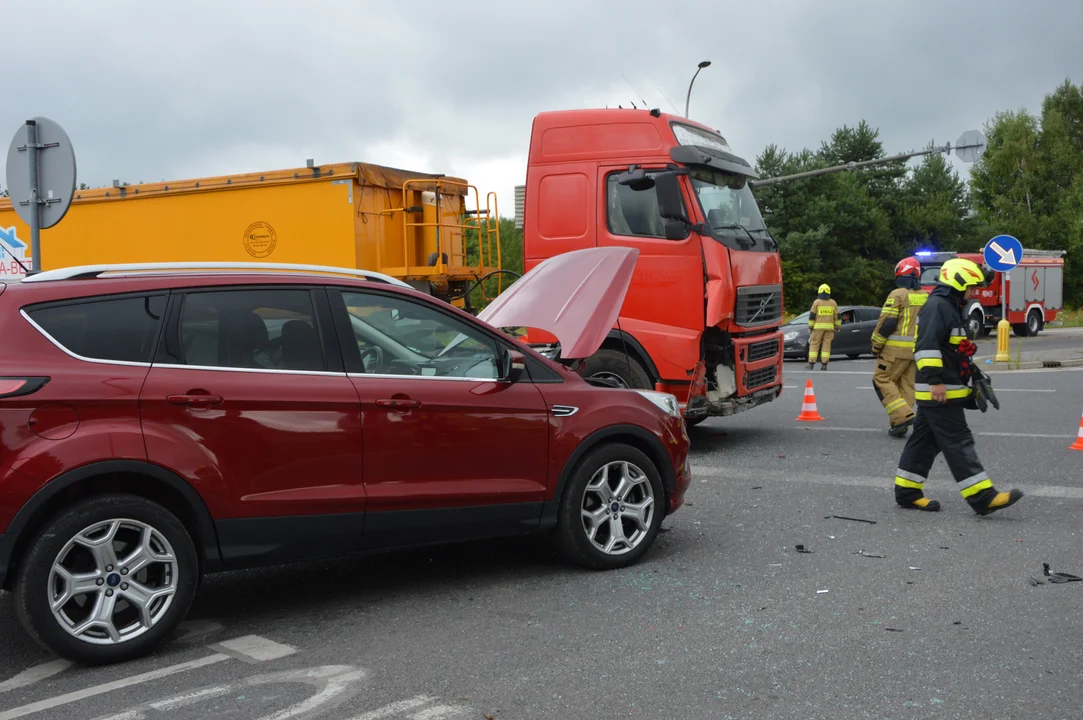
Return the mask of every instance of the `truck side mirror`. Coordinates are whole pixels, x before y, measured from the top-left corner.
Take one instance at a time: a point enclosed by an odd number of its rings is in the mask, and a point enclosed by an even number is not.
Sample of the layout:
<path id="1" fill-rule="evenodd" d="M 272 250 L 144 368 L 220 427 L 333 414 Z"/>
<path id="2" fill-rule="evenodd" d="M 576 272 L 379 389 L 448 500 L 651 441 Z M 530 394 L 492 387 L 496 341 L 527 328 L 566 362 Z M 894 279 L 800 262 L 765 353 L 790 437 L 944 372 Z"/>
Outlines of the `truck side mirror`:
<path id="1" fill-rule="evenodd" d="M 647 175 L 647 171 L 641 167 L 633 165 L 629 167 L 628 171 L 621 173 L 617 176 L 617 182 L 621 185 L 629 187 L 634 191 L 641 191 L 650 189 L 655 186 L 655 179 Z"/>
<path id="2" fill-rule="evenodd" d="M 667 219 L 665 222 L 665 236 L 667 240 L 683 240 L 688 237 L 690 230 L 690 225 L 682 220 L 677 220 Z"/>
<path id="3" fill-rule="evenodd" d="M 685 212 L 683 197 L 681 191 L 678 174 L 673 173 L 659 173 L 655 178 L 657 199 L 661 216 L 668 220 L 680 221 L 687 225 L 691 224 Z"/>

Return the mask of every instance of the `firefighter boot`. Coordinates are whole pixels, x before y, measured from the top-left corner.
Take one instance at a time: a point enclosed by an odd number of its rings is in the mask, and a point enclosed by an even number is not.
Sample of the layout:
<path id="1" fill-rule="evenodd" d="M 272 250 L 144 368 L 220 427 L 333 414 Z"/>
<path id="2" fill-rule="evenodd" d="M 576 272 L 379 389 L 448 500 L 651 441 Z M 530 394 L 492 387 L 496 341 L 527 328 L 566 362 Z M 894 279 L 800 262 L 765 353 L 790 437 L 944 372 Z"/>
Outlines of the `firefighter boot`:
<path id="1" fill-rule="evenodd" d="M 813 370 L 815 366 L 815 363 L 812 361 L 811 360 L 808 364 L 808 370 Z"/>
<path id="2" fill-rule="evenodd" d="M 891 426 L 888 432 L 888 434 L 892 437 L 900 438 L 905 436 L 909 428 L 913 425 L 915 420 L 913 415 L 899 424 Z"/>
<path id="3" fill-rule="evenodd" d="M 896 477 L 895 494 L 896 503 L 901 507 L 907 509 L 916 509 L 931 512 L 939 511 L 941 507 L 939 501 L 925 497 L 923 493 L 923 484 L 910 481 Z"/>
<path id="4" fill-rule="evenodd" d="M 828 363 L 826 362 L 822 362 L 821 367 L 821 369 L 822 371 L 826 371 L 828 366 Z"/>
<path id="5" fill-rule="evenodd" d="M 1025 495 L 1021 490 L 1013 489 L 1007 492 L 999 492 L 993 487 L 989 487 L 970 497 L 966 498 L 973 510 L 979 515 L 984 516 L 1013 505 Z"/>

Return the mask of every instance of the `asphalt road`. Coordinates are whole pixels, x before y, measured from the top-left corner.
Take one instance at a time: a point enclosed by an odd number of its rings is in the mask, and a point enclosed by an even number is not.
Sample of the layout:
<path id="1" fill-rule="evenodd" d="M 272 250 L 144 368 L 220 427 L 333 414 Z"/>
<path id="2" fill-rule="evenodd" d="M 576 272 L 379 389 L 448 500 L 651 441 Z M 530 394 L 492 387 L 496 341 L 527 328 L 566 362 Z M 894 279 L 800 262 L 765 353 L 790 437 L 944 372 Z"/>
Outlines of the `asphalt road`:
<path id="1" fill-rule="evenodd" d="M 0 718 L 265 718 L 580 718 L 1004 718 L 1078 718 L 1082 713 L 1083 583 L 1031 585 L 1047 561 L 1053 570 L 1083 575 L 1083 452 L 1068 451 L 1083 411 L 1083 374 L 1075 370 L 997 373 L 1002 410 L 970 414 L 979 452 L 1000 489 L 1021 485 L 1030 494 L 1015 507 L 988 518 L 976 518 L 960 498 L 940 460 L 926 491 L 945 505 L 937 515 L 895 509 L 890 484 L 903 441 L 886 436 L 886 418 L 870 388 L 871 360 L 837 361 L 825 372 L 787 363 L 785 394 L 769 406 L 693 429 L 695 480 L 686 507 L 665 522 L 665 532 L 642 563 L 628 570 L 598 574 L 569 567 L 536 541 L 504 541 L 209 577 L 182 637 L 148 659 L 110 668 L 68 668 L 31 644 L 15 623 L 9 594 L 0 597 Z M 796 423 L 806 379 L 813 380 L 821 423 Z"/>

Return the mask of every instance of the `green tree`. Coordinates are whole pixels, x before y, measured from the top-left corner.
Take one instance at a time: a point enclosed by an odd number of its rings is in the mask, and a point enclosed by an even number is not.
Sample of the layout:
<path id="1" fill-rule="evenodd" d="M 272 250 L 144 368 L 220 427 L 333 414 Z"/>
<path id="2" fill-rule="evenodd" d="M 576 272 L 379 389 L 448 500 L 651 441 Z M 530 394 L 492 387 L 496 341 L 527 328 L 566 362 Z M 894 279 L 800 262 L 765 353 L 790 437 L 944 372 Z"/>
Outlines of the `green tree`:
<path id="1" fill-rule="evenodd" d="M 971 189 L 978 218 L 994 233 L 1009 233 L 1019 238 L 1025 247 L 1066 251 L 1064 290 L 1066 304 L 1076 307 L 1083 303 L 1083 89 L 1067 80 L 1044 99 L 1040 117 L 1025 110 L 1000 112 L 985 126 L 989 142 L 987 150 L 972 170 Z"/>
<path id="2" fill-rule="evenodd" d="M 972 212 L 968 185 L 949 164 L 942 154 L 925 155 L 921 162 L 904 180 L 902 186 L 902 206 L 900 230 L 907 249 L 925 248 L 935 250 L 973 251 L 980 243 L 981 224 Z"/>
<path id="3" fill-rule="evenodd" d="M 800 313 L 812 302 L 819 284 L 827 281 L 840 303 L 879 305 L 893 285 L 893 266 L 903 257 L 922 247 L 971 248 L 980 233 L 980 221 L 973 217 L 967 186 L 941 155 L 929 155 L 912 170 L 901 160 L 763 187 L 755 191 L 770 230 L 780 241 L 787 310 Z M 807 149 L 792 154 L 773 144 L 757 157 L 757 168 L 762 177 L 776 177 L 855 162 L 877 159 L 887 155 L 876 130 L 863 120 L 854 127 L 845 126 L 835 131 L 815 153 Z"/>
<path id="4" fill-rule="evenodd" d="M 521 275 L 524 271 L 523 240 L 521 231 L 516 228 L 514 220 L 510 218 L 498 218 L 500 265 L 502 269 L 512 271 Z M 487 279 L 470 293 L 471 306 L 481 309 L 516 279 L 514 275 L 502 274 Z M 478 265 L 479 259 L 478 230 L 472 229 L 466 233 L 467 265 Z M 487 259 L 487 265 L 496 266 L 497 241 L 494 234 L 492 240 L 492 257 L 488 256 L 489 251 L 486 245 Z M 474 219 L 468 219 L 465 224 L 477 227 L 479 223 Z"/>

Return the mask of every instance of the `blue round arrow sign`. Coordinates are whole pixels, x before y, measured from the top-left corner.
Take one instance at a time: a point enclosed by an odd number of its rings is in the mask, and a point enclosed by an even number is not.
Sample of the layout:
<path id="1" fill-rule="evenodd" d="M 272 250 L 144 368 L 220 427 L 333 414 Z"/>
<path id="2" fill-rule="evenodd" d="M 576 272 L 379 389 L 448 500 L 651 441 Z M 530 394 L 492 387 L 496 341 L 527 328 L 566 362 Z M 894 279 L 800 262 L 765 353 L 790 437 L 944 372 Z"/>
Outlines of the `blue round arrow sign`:
<path id="1" fill-rule="evenodd" d="M 995 237 L 988 241 L 983 251 L 985 263 L 993 270 L 999 272 L 1008 272 L 1018 264 L 1022 258 L 1023 248 L 1021 242 L 1013 236 L 1004 234 Z"/>

